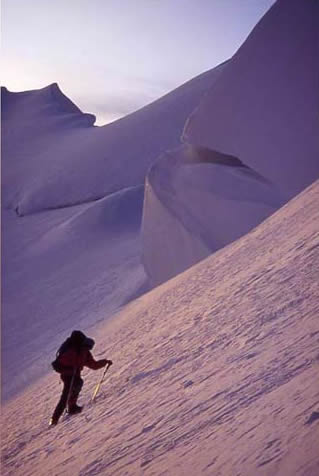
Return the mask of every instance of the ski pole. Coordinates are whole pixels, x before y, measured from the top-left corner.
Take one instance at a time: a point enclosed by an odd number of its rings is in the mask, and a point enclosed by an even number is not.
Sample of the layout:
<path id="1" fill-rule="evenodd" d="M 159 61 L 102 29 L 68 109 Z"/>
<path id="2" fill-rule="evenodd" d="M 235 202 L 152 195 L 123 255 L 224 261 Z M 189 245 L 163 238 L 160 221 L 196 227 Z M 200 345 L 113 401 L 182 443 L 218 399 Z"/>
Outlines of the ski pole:
<path id="1" fill-rule="evenodd" d="M 100 380 L 96 386 L 94 392 L 92 396 L 91 402 L 93 402 L 98 392 L 106 374 L 106 373 L 110 366 L 108 363 L 104 370 L 103 374 Z"/>

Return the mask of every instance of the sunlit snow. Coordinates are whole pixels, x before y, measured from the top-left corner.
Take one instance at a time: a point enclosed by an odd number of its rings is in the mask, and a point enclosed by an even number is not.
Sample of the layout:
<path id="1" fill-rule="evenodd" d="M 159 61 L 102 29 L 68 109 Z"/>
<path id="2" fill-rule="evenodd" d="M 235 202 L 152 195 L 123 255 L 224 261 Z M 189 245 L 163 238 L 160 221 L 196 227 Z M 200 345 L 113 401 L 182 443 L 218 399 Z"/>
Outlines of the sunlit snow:
<path id="1" fill-rule="evenodd" d="M 94 115 L 84 113 L 54 84 L 39 90 L 14 93 L 2 88 L 2 320 L 3 474 L 10 475 L 192 475 L 244 475 L 317 476 L 319 472 L 318 434 L 319 414 L 318 354 L 319 334 L 319 244 L 318 37 L 319 3 L 315 0 L 277 0 L 236 54 L 227 62 L 203 74 L 142 109 L 107 126 L 96 127 Z M 114 360 L 94 405 L 89 401 L 100 372 L 84 373 L 85 385 L 79 401 L 85 405 L 82 415 L 62 419 L 57 426 L 48 430 L 48 422 L 62 390 L 50 366 L 58 347 L 73 329 L 81 329 L 97 341 L 93 355 Z"/>

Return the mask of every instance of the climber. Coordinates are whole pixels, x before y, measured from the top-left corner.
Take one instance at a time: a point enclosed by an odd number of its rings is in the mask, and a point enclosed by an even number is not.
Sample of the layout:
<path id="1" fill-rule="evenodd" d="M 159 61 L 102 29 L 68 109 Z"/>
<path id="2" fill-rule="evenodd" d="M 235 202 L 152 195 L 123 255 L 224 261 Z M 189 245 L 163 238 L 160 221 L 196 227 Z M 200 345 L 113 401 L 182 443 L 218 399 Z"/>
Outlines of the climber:
<path id="1" fill-rule="evenodd" d="M 81 377 L 81 372 L 84 366 L 94 370 L 100 369 L 106 366 L 112 365 L 112 361 L 107 359 L 102 359 L 97 361 L 92 357 L 91 351 L 95 343 L 93 339 L 89 338 L 82 332 L 78 330 L 74 330 L 69 338 L 62 344 L 57 353 L 56 359 L 52 364 L 53 369 L 60 374 L 61 379 L 63 383 L 63 388 L 61 396 L 50 421 L 50 427 L 57 424 L 66 407 L 69 414 L 72 415 L 82 412 L 82 407 L 77 405 L 77 400 L 83 385 L 83 381 Z"/>

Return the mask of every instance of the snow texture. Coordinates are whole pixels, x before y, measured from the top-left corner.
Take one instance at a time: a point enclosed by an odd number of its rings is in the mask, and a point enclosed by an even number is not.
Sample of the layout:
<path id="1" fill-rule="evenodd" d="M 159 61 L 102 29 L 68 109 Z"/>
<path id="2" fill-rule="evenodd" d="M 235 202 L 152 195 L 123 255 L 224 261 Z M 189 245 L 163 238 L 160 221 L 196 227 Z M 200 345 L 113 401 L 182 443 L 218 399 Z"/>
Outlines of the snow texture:
<path id="1" fill-rule="evenodd" d="M 139 111 L 109 125 L 96 128 L 94 115 L 82 113 L 54 84 L 40 90 L 15 93 L 2 89 L 2 275 L 2 396 L 3 400 L 2 475 L 167 474 L 318 476 L 319 470 L 318 441 L 319 407 L 318 364 L 319 165 L 318 120 L 318 1 L 278 0 L 231 60 L 196 78 Z M 62 421 L 50 431 L 47 425 L 61 390 L 56 377 L 49 367 L 61 342 L 76 328 L 93 336 L 97 343 L 94 356 L 111 358 L 114 362 L 94 405 L 88 402 L 100 373 L 86 372 L 81 402 L 86 404 L 83 414 Z M 291 199 L 313 182 L 307 190 Z"/>
<path id="2" fill-rule="evenodd" d="M 317 476 L 319 469 L 318 437 L 319 389 L 318 381 L 319 305 L 318 269 L 319 263 L 318 203 L 319 197 L 319 182 L 316 183 L 249 234 L 130 304 L 111 321 L 96 326 L 91 332 L 97 343 L 95 355 L 112 358 L 114 363 L 94 404 L 88 403 L 99 375 L 89 370 L 85 376 L 85 385 L 80 401 L 86 405 L 82 414 L 62 421 L 52 429 L 47 428 L 47 420 L 55 405 L 61 389 L 56 375 L 46 376 L 7 404 L 3 411 L 3 474 L 7 476 L 43 474 L 62 475 L 134 475 L 139 474 L 198 475 L 202 474 L 227 476 L 231 474 L 260 475 Z"/>

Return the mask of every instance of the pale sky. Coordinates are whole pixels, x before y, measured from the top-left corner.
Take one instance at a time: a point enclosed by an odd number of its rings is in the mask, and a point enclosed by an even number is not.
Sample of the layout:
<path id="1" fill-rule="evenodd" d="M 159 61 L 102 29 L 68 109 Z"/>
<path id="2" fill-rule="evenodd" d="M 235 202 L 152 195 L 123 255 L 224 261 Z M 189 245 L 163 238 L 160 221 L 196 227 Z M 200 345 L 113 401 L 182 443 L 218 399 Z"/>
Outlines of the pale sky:
<path id="1" fill-rule="evenodd" d="M 84 111 L 94 113 L 99 125 L 123 116 L 154 100 L 190 79 L 231 57 L 243 42 L 255 25 L 275 0 L 2 0 L 2 84 L 12 91 L 18 91 L 40 88 L 56 81 L 64 93 Z"/>

